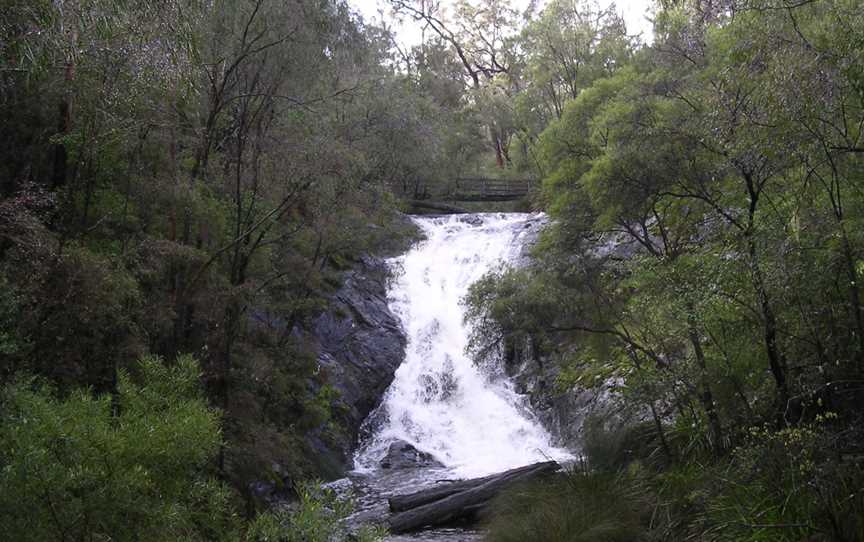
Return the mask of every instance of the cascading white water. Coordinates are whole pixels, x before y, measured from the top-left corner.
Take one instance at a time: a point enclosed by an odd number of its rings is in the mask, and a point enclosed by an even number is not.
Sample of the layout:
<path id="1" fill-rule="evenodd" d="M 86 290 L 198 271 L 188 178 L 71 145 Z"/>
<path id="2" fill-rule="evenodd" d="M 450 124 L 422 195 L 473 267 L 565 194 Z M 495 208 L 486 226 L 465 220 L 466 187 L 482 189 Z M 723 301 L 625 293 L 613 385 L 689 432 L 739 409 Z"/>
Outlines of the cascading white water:
<path id="1" fill-rule="evenodd" d="M 471 285 L 489 271 L 507 263 L 515 263 L 532 229 L 542 220 L 542 215 L 508 213 L 497 214 L 456 215 L 414 219 L 428 239 L 392 263 L 399 273 L 390 290 L 390 307 L 401 321 L 408 338 L 406 356 L 374 417 L 380 420 L 372 436 L 362 445 L 354 461 L 359 471 L 374 468 L 394 440 L 407 441 L 420 450 L 430 453 L 459 476 L 479 476 L 546 459 L 568 459 L 568 452 L 552 445 L 550 437 L 525 406 L 523 398 L 498 371 L 478 368 L 465 353 L 469 332 L 463 319 L 464 311 L 461 301 Z"/>

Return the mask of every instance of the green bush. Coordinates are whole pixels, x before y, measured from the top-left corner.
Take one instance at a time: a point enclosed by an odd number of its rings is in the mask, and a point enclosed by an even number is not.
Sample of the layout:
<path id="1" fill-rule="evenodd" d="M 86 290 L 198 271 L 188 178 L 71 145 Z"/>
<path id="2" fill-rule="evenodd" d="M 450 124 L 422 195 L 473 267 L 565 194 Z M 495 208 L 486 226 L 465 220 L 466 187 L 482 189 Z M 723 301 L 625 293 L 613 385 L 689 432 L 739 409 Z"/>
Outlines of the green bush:
<path id="1" fill-rule="evenodd" d="M 493 542 L 522 542 L 526 541 L 563 542 L 633 542 L 644 539 L 643 534 L 647 529 L 647 508 L 640 485 L 631 478 L 621 474 L 599 473 L 586 474 L 573 473 L 556 478 L 532 483 L 506 492 L 493 501 L 488 522 L 488 541 Z"/>
<path id="2" fill-rule="evenodd" d="M 106 395 L 96 397 L 88 390 L 75 391 L 63 399 L 56 398 L 50 389 L 29 380 L 6 385 L 0 396 L 0 524 L 5 539 L 18 541 L 81 540 L 136 540 L 157 541 L 225 539 L 236 531 L 235 518 L 228 505 L 229 491 L 207 474 L 207 464 L 217 451 L 221 440 L 218 414 L 208 407 L 199 390 L 197 363 L 185 356 L 169 367 L 153 357 L 143 359 L 139 365 L 140 378 L 134 379 L 127 372 L 120 372 L 117 398 Z"/>
<path id="3" fill-rule="evenodd" d="M 342 521 L 353 512 L 353 505 L 351 501 L 339 497 L 333 490 L 322 488 L 319 482 L 299 483 L 296 488 L 300 500 L 295 506 L 278 508 L 258 515 L 249 528 L 247 535 L 247 542 L 335 542 L 348 539 L 348 535 L 342 525 Z M 385 533 L 381 529 L 363 526 L 350 539 L 359 542 L 374 542 L 382 539 Z"/>
<path id="4" fill-rule="evenodd" d="M 723 540 L 761 541 L 766 540 L 788 541 L 809 540 L 835 540 L 845 542 L 864 540 L 864 470 L 858 457 L 846 455 L 834 446 L 839 436 L 825 425 L 814 424 L 788 428 L 778 431 L 768 428 L 751 429 L 750 441 L 733 452 L 730 462 L 725 468 L 719 468 L 715 478 L 722 481 L 715 489 L 716 495 L 709 501 L 707 511 L 711 534 Z"/>

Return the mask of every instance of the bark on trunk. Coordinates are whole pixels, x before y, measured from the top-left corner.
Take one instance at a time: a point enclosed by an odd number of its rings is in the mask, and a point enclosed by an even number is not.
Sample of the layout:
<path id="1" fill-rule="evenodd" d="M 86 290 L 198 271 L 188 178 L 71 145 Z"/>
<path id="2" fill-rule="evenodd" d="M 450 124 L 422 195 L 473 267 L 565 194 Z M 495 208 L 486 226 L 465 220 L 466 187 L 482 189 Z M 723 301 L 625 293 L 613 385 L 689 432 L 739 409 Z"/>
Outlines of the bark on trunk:
<path id="1" fill-rule="evenodd" d="M 775 382 L 778 393 L 778 408 L 781 424 L 785 423 L 785 413 L 789 403 L 790 396 L 787 378 L 787 367 L 786 360 L 777 343 L 777 325 L 776 316 L 771 305 L 769 296 L 758 258 L 756 243 L 752 236 L 752 232 L 748 232 L 747 236 L 748 252 L 752 283 L 757 295 L 763 319 L 763 328 L 764 340 L 769 360 L 769 367 Z"/>
<path id="2" fill-rule="evenodd" d="M 861 300 L 856 267 L 857 260 L 845 227 L 841 220 L 840 225 L 844 259 L 846 266 L 846 270 L 849 283 L 849 290 L 850 306 L 856 326 L 857 342 L 857 348 L 856 359 L 860 366 L 864 357 L 864 316 L 862 312 Z"/>

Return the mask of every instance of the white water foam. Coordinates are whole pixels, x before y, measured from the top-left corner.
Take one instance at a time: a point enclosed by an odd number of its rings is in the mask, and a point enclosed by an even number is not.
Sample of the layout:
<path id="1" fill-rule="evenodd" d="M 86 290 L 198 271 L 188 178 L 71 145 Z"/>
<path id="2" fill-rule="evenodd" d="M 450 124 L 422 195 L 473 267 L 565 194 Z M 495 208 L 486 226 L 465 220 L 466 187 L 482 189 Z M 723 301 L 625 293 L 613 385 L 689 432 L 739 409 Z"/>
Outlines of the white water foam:
<path id="1" fill-rule="evenodd" d="M 548 459 L 565 460 L 571 458 L 569 453 L 552 445 L 550 436 L 526 408 L 524 397 L 517 394 L 500 370 L 480 369 L 465 353 L 469 332 L 463 320 L 464 310 L 461 301 L 471 285 L 489 271 L 506 263 L 515 264 L 531 230 L 542 222 L 542 215 L 508 213 L 461 215 L 414 219 L 428 238 L 407 254 L 391 262 L 399 275 L 390 289 L 390 308 L 400 318 L 408 339 L 406 355 L 372 420 L 378 420 L 372 436 L 363 443 L 355 457 L 355 466 L 360 471 L 373 470 L 394 440 L 408 441 L 418 449 L 432 454 L 458 476 L 479 476 Z"/>

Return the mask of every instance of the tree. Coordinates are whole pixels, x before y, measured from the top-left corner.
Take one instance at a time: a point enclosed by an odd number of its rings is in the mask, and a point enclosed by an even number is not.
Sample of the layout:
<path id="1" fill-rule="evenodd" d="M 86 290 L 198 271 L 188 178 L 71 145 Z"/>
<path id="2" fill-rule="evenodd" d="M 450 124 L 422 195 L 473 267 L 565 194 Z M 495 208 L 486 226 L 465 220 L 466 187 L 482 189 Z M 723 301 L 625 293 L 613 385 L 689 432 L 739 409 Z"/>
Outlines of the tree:
<path id="1" fill-rule="evenodd" d="M 525 100 L 530 102 L 523 107 L 536 106 L 541 110 L 533 114 L 541 114 L 540 123 L 544 124 L 562 115 L 565 102 L 569 99 L 576 99 L 581 91 L 597 79 L 610 76 L 619 68 L 628 63 L 633 44 L 626 32 L 624 21 L 616 12 L 614 6 L 603 9 L 589 1 L 565 0 L 556 0 L 546 5 L 536 19 L 529 22 L 522 32 L 520 43 L 525 52 L 526 76 Z M 527 126 L 537 126 L 536 120 Z"/>
<path id="2" fill-rule="evenodd" d="M 396 14 L 404 14 L 423 24 L 425 28 L 431 29 L 440 41 L 447 44 L 461 65 L 463 77 L 467 80 L 472 92 L 468 96 L 483 114 L 498 168 L 503 168 L 509 161 L 508 151 L 510 127 L 496 121 L 495 116 L 488 113 L 488 92 L 484 92 L 487 87 L 493 86 L 497 76 L 509 73 L 514 61 L 514 37 L 516 33 L 515 19 L 516 13 L 506 0 L 484 0 L 477 5 L 464 1 L 457 2 L 454 15 L 448 19 L 443 13 L 439 2 L 421 0 L 417 1 L 391 0 L 393 8 Z"/>

